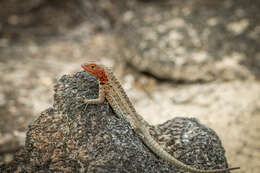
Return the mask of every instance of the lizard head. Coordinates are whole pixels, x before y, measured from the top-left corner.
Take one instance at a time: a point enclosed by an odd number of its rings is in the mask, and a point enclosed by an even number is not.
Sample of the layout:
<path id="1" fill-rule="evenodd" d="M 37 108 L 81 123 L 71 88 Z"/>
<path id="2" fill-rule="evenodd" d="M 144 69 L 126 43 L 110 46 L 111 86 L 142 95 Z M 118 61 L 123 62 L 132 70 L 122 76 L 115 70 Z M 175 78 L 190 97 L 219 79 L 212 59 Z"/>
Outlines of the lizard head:
<path id="1" fill-rule="evenodd" d="M 82 64 L 81 67 L 85 70 L 89 72 L 95 76 L 99 79 L 100 83 L 104 84 L 108 81 L 106 75 L 104 67 L 103 67 L 100 65 L 93 63 L 85 63 L 87 64 Z"/>

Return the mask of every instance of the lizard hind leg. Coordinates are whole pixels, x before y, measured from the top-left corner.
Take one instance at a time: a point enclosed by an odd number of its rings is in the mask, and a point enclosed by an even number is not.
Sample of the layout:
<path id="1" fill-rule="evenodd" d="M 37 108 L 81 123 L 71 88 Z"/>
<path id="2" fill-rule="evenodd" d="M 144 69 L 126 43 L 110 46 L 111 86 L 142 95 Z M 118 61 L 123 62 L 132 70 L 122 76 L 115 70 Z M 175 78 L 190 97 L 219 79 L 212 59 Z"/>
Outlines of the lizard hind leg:
<path id="1" fill-rule="evenodd" d="M 136 126 L 137 125 L 131 125 L 132 128 L 137 135 L 142 139 L 144 139 L 145 138 L 144 133 L 143 133 L 141 128 Z"/>

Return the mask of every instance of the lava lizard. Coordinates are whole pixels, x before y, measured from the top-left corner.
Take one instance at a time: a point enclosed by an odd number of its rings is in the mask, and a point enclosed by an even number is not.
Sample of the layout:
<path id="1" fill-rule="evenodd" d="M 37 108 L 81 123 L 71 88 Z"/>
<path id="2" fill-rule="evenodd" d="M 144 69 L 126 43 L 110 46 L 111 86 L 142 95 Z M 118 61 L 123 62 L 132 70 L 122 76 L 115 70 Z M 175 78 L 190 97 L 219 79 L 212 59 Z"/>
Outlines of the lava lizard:
<path id="1" fill-rule="evenodd" d="M 146 126 L 147 122 L 138 114 L 132 104 L 121 85 L 113 73 L 110 69 L 104 66 L 93 63 L 87 63 L 81 65 L 83 69 L 89 72 L 95 76 L 99 79 L 99 97 L 95 99 L 82 99 L 87 104 L 98 104 L 103 103 L 105 99 L 106 99 L 113 110 L 120 118 L 124 119 L 129 122 L 132 128 L 135 132 L 142 140 L 156 155 L 172 164 L 181 168 L 187 171 L 195 173 L 211 173 L 226 172 L 232 170 L 239 169 L 239 167 L 236 167 L 223 169 L 203 170 L 195 168 L 191 166 L 187 165 L 180 161 L 175 158 L 163 149 L 153 138 L 150 134 L 148 129 Z"/>

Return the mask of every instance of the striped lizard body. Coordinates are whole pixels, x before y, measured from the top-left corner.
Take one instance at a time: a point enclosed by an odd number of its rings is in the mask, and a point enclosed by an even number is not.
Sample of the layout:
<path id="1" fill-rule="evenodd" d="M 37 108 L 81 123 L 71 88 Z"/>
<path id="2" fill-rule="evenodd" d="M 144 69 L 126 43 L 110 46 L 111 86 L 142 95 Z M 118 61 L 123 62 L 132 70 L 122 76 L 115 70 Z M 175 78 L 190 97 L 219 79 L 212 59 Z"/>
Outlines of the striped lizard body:
<path id="1" fill-rule="evenodd" d="M 95 99 L 88 100 L 84 100 L 86 104 L 98 104 L 103 103 L 105 99 L 106 99 L 113 110 L 120 118 L 124 119 L 129 122 L 132 128 L 135 132 L 142 140 L 156 155 L 172 164 L 181 168 L 187 171 L 197 173 L 211 173 L 226 172 L 232 170 L 239 169 L 239 167 L 229 168 L 224 169 L 204 170 L 198 169 L 191 166 L 187 165 L 180 161 L 175 158 L 163 149 L 153 138 L 150 134 L 147 126 L 148 124 L 136 111 L 121 85 L 111 70 L 104 66 L 93 63 L 83 64 L 82 68 L 95 76 L 99 79 L 99 97 Z"/>

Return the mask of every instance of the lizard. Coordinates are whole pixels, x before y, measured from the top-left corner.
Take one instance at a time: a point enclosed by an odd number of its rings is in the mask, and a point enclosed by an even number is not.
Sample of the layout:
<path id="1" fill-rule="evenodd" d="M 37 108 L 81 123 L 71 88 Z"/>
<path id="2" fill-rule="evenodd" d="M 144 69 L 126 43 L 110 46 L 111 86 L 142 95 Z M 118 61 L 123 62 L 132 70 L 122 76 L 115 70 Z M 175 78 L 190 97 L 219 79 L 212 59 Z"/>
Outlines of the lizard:
<path id="1" fill-rule="evenodd" d="M 231 170 L 240 169 L 240 167 L 236 167 L 221 169 L 204 170 L 195 168 L 180 161 L 175 158 L 167 152 L 154 140 L 149 131 L 146 125 L 148 124 L 143 118 L 142 116 L 138 114 L 120 83 L 113 73 L 112 70 L 102 65 L 94 63 L 87 63 L 80 65 L 83 69 L 98 78 L 99 82 L 99 94 L 98 98 L 92 99 L 83 99 L 84 103 L 89 104 L 99 104 L 103 103 L 106 98 L 109 104 L 112 108 L 116 115 L 130 123 L 130 125 L 134 131 L 142 140 L 144 144 L 148 146 L 148 148 L 152 150 L 157 156 L 170 163 L 187 171 L 195 173 L 213 173 L 226 172 Z"/>

